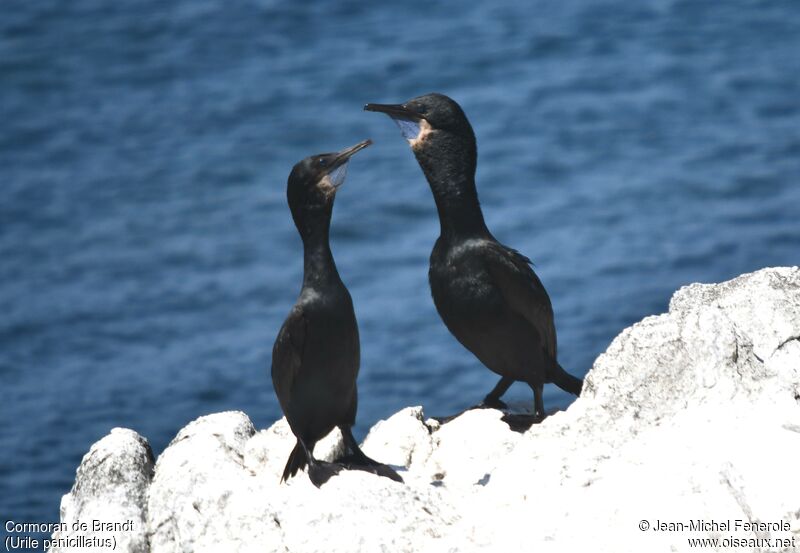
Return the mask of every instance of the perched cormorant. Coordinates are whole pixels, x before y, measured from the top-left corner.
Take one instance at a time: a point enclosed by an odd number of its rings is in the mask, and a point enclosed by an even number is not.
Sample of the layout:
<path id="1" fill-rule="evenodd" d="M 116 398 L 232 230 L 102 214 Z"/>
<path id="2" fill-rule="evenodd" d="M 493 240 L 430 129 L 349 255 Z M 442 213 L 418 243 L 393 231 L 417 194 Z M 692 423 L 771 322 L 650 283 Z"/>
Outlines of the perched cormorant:
<path id="1" fill-rule="evenodd" d="M 514 381 L 523 381 L 530 385 L 534 394 L 534 416 L 541 419 L 545 415 L 542 395 L 543 383 L 550 382 L 575 395 L 580 395 L 582 381 L 566 372 L 557 362 L 556 335 L 550 299 L 541 282 L 532 269 L 528 258 L 498 242 L 487 228 L 479 203 L 474 179 L 477 160 L 477 148 L 473 130 L 461 107 L 447 96 L 433 92 L 398 105 L 366 104 L 365 110 L 386 113 L 394 120 L 409 143 L 431 187 L 439 215 L 441 231 L 430 258 L 429 280 L 434 303 L 444 323 L 457 340 L 490 369 L 502 377 L 481 405 L 502 408 L 506 406 L 500 399 Z"/>
<path id="2" fill-rule="evenodd" d="M 357 378 L 360 360 L 359 334 L 350 294 L 340 278 L 329 246 L 329 230 L 335 193 L 344 180 L 348 161 L 351 156 L 371 144 L 368 139 L 340 152 L 311 156 L 294 165 L 288 180 L 287 197 L 293 219 L 303 242 L 304 256 L 304 277 L 300 294 L 278 334 L 273 349 L 271 374 L 276 395 L 297 442 L 288 459 L 281 481 L 286 480 L 307 465 L 310 480 L 318 487 L 344 467 L 370 471 L 399 481 L 403 481 L 393 470 L 370 459 L 360 449 L 351 432 L 357 409 Z M 324 463 L 313 458 L 314 445 L 337 425 L 342 432 L 348 455 L 336 463 Z"/>

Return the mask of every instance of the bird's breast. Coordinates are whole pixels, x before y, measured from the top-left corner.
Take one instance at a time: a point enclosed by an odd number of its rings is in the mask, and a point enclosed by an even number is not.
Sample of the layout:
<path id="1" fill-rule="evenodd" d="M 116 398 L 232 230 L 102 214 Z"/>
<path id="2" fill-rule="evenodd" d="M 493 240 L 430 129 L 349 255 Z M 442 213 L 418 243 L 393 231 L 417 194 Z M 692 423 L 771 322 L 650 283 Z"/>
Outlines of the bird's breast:
<path id="1" fill-rule="evenodd" d="M 499 290 L 495 287 L 478 251 L 466 248 L 448 250 L 441 250 L 432 254 L 429 275 L 429 281 L 434 302 L 440 314 L 446 323 L 451 319 L 479 319 L 489 316 L 502 307 L 502 298 Z"/>

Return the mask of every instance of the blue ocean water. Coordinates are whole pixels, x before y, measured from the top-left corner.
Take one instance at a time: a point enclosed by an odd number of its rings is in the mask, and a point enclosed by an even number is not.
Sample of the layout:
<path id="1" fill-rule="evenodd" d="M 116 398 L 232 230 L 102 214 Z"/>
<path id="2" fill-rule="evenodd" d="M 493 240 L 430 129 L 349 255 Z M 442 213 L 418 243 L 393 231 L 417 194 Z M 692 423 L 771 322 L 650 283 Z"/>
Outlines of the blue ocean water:
<path id="1" fill-rule="evenodd" d="M 300 287 L 303 257 L 285 200 L 286 177 L 294 162 L 310 154 L 340 149 L 370 136 L 376 143 L 354 159 L 336 201 L 331 235 L 337 265 L 352 294 L 361 331 L 362 363 L 357 434 L 405 405 L 423 404 L 429 413 L 449 414 L 478 401 L 498 379 L 457 344 L 440 322 L 429 296 L 426 263 L 439 228 L 430 191 L 404 140 L 387 117 L 360 111 L 365 102 L 396 102 L 435 90 L 459 100 L 474 125 L 479 147 L 478 187 L 488 224 L 499 239 L 530 256 L 554 303 L 562 366 L 581 376 L 620 330 L 645 316 L 665 311 L 672 291 L 687 283 L 720 281 L 762 267 L 800 263 L 800 3 L 793 1 L 615 0 L 373 3 L 181 0 L 173 1 L 11 0 L 0 18 L 0 307 L 0 519 L 56 521 L 60 496 L 69 490 L 82 455 L 113 426 L 131 427 L 149 438 L 157 454 L 183 425 L 200 415 L 233 408 L 246 411 L 260 428 L 280 416 L 268 375 L 272 342 Z M 550 409 L 569 404 L 570 397 L 548 385 L 544 401 Z M 516 384 L 510 397 L 530 402 L 530 391 Z"/>

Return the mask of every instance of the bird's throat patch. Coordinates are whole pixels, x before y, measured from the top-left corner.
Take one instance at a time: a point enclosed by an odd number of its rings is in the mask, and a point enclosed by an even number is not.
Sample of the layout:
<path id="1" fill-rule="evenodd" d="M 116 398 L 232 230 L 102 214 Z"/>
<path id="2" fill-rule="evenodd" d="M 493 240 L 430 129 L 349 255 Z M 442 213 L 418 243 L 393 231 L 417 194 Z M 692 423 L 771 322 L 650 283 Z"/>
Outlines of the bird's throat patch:
<path id="1" fill-rule="evenodd" d="M 429 135 L 433 132 L 433 128 L 428 121 L 422 119 L 419 123 L 419 131 L 417 136 L 412 140 L 408 141 L 413 150 L 422 145 L 423 142 L 428 139 Z"/>
<path id="2" fill-rule="evenodd" d="M 348 162 L 345 162 L 335 169 L 329 173 L 330 180 L 334 188 L 337 188 L 343 184 L 347 174 L 347 170 Z"/>
<path id="3" fill-rule="evenodd" d="M 334 195 L 337 187 L 334 184 L 329 174 L 325 174 L 318 182 L 317 187 L 324 193 L 326 197 L 330 197 Z"/>
<path id="4" fill-rule="evenodd" d="M 418 121 L 398 118 L 393 118 L 394 121 L 400 129 L 401 133 L 411 146 L 413 148 L 420 144 L 430 133 L 433 130 L 431 126 L 426 120 L 422 119 Z"/>

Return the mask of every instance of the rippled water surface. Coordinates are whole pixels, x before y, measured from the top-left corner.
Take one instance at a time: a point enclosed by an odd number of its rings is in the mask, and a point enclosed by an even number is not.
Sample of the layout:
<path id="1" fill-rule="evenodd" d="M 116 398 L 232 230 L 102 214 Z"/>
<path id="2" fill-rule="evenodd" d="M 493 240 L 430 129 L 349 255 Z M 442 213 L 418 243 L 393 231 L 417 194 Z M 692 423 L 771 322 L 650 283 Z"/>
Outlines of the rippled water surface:
<path id="1" fill-rule="evenodd" d="M 433 202 L 421 172 L 395 126 L 384 116 L 360 111 L 365 102 L 397 102 L 432 90 L 447 93 L 461 103 L 476 129 L 479 148 L 478 186 L 487 221 L 497 238 L 531 257 L 554 302 L 562 366 L 583 375 L 616 334 L 642 317 L 665 311 L 670 294 L 684 283 L 719 281 L 766 266 L 797 264 L 800 259 L 800 3 L 791 0 L 710 2 L 669 0 L 617 1 L 372 2 L 179 1 L 11 0 L 0 15 L 0 365 L 3 395 L 0 405 L 0 516 L 21 521 L 57 521 L 59 497 L 69 489 L 82 454 L 113 426 L 131 427 L 149 438 L 158 453 L 190 419 L 226 409 L 242 409 L 262 428 L 280 416 L 268 374 L 273 338 L 299 290 L 302 268 L 300 245 L 285 202 L 286 177 L 293 163 L 311 153 L 335 150 L 371 136 L 376 145 L 354 158 L 334 211 L 332 238 L 337 265 L 353 296 L 363 341 L 358 433 L 405 405 L 423 404 L 429 413 L 448 414 L 476 402 L 497 380 L 451 338 L 434 311 L 427 285 L 428 256 L 439 229 Z M 571 399 L 549 385 L 544 399 L 548 408 L 564 407 Z M 510 397 L 530 402 L 530 391 L 516 384 Z"/>

